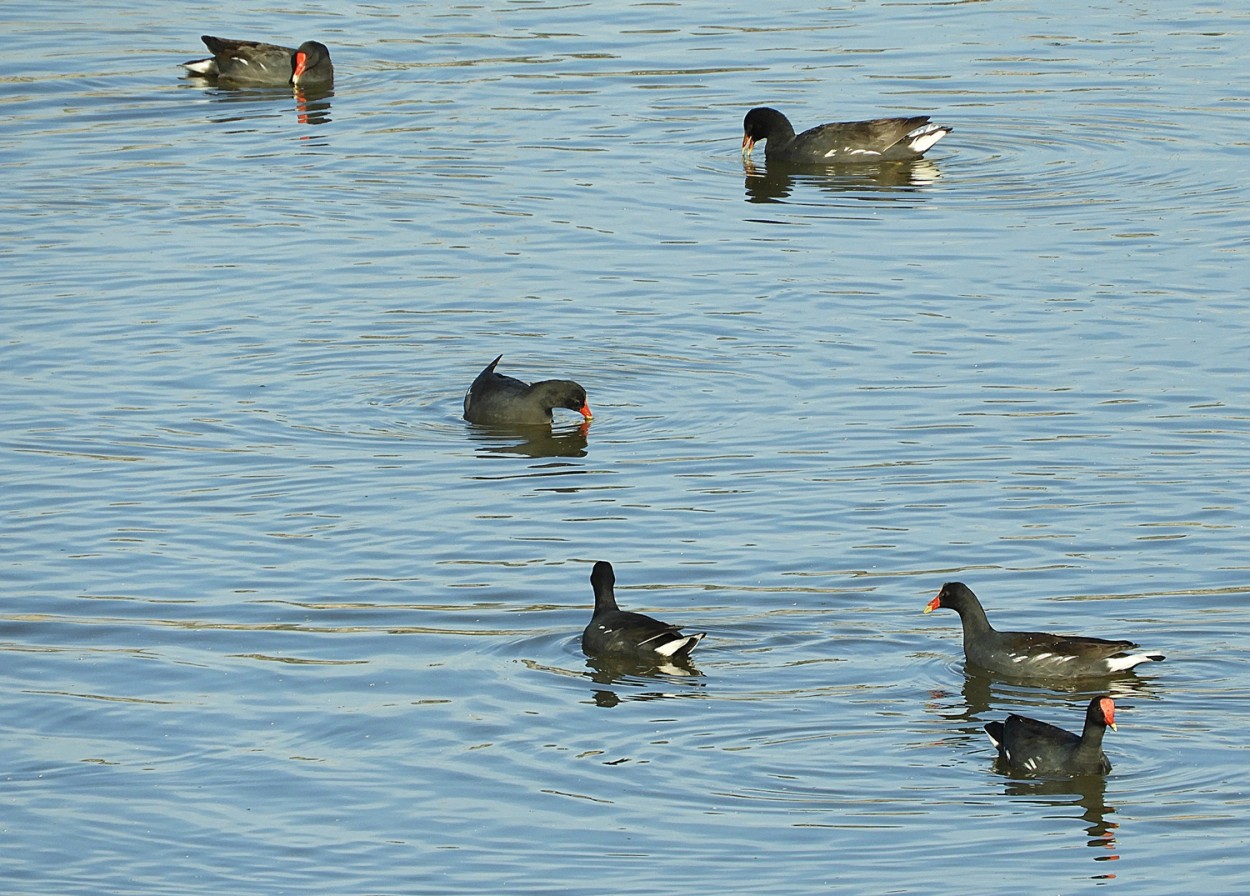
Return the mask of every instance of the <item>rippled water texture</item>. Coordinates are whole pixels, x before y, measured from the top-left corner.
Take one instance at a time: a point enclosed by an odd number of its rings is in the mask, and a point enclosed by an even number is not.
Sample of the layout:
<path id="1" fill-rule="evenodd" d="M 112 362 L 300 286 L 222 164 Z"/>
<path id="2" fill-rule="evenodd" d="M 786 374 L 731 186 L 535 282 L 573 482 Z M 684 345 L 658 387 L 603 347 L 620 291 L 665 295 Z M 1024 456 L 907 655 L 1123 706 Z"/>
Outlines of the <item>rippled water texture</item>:
<path id="1" fill-rule="evenodd" d="M 1136 893 L 1238 893 L 1250 888 L 1244 731 L 1250 722 L 1248 524 L 1246 52 L 1250 16 L 1236 8 L 1055 4 L 458 4 L 251 6 L 226 4 L 28 5 L 7 7 L 0 112 L 0 321 L 4 427 L 0 465 L 2 860 L 6 893 L 1071 893 L 1108 885 Z M 1115 770 L 1103 781 L 1017 781 L 998 772 L 980 726 L 1015 711 L 1074 729 L 1094 688 L 1008 685 L 965 674 L 955 615 L 920 611 L 946 580 L 969 582 L 999 625 L 1133 638 L 1169 659 L 1113 686 L 1119 727 L 1104 743 Z M 797 124 L 924 112 L 955 129 L 920 164 L 876 170 L 772 172 L 739 156 L 742 114 L 759 103 L 780 107 Z M 328 97 L 224 91 L 179 77 L 203 33 L 330 45 L 338 77 Z M 593 560 L 615 564 L 621 604 L 707 634 L 686 674 L 595 667 L 580 654 Z M 498 353 L 512 376 L 579 380 L 596 415 L 586 431 L 563 415 L 549 435 L 478 429 L 460 420 L 463 389 Z"/>

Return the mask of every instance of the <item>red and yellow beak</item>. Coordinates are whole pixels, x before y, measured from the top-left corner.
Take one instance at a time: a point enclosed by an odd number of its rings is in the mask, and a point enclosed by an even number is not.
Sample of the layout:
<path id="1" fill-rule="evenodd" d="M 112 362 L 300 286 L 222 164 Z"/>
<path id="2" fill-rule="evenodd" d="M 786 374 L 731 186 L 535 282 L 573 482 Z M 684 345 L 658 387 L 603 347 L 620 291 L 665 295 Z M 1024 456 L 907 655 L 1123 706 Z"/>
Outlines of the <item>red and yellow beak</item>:
<path id="1" fill-rule="evenodd" d="M 1100 702 L 1100 706 L 1103 712 L 1107 726 L 1113 731 L 1117 731 L 1114 719 L 1114 711 L 1115 709 L 1113 700 L 1109 697 L 1104 697 Z"/>
<path id="2" fill-rule="evenodd" d="M 307 54 L 303 52 L 297 52 L 295 55 L 295 66 L 292 79 L 292 83 L 297 83 L 304 73 L 307 66 Z"/>
<path id="3" fill-rule="evenodd" d="M 589 407 L 588 402 L 585 402 L 581 408 L 579 409 L 579 413 L 581 413 L 586 421 L 592 420 L 593 415 Z"/>
<path id="4" fill-rule="evenodd" d="M 932 599 L 926 606 L 924 609 L 924 614 L 928 614 L 934 610 L 941 607 L 941 595 L 939 594 Z"/>
<path id="5" fill-rule="evenodd" d="M 756 142 L 748 133 L 744 133 L 742 141 L 742 154 L 746 156 L 750 155 Z"/>

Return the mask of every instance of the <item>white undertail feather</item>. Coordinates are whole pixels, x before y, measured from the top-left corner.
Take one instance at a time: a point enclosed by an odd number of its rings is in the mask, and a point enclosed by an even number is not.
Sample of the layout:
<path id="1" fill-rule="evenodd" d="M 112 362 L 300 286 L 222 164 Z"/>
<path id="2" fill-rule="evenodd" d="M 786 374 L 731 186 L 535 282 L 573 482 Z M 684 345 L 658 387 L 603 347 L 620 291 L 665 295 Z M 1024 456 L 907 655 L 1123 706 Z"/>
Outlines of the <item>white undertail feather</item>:
<path id="1" fill-rule="evenodd" d="M 924 153 L 949 132 L 945 127 L 931 123 L 911 131 L 906 137 L 910 149 L 917 153 Z"/>
<path id="2" fill-rule="evenodd" d="M 681 652 L 686 649 L 691 648 L 704 636 L 700 633 L 673 640 L 656 648 L 656 652 L 663 656 L 670 657 Z"/>
<path id="3" fill-rule="evenodd" d="M 207 75 L 214 74 L 217 68 L 215 59 L 209 58 L 207 59 L 192 61 L 184 63 L 184 67 L 190 71 L 199 74 Z"/>
<path id="4" fill-rule="evenodd" d="M 1162 661 L 1164 656 L 1156 654 L 1133 654 L 1129 655 L 1121 655 L 1107 658 L 1107 664 L 1110 671 L 1115 672 L 1129 670 L 1142 663 L 1152 661 Z"/>

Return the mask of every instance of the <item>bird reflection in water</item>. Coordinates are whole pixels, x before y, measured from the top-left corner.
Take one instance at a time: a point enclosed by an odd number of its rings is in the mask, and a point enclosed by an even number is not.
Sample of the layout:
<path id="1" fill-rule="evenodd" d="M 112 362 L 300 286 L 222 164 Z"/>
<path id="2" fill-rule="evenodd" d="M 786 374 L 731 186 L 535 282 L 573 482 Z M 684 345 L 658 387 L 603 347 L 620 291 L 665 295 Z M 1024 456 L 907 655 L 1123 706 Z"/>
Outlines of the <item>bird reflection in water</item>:
<path id="1" fill-rule="evenodd" d="M 1080 816 L 1072 815 L 1083 824 L 1088 846 L 1100 850 L 1100 854 L 1094 857 L 1096 862 L 1115 861 L 1120 858 L 1116 836 L 1118 824 L 1110 818 L 1117 811 L 1105 801 L 1106 778 L 1102 775 L 1085 775 L 1071 778 L 1052 778 L 1044 779 L 1009 777 L 1004 784 L 1005 795 L 1031 803 L 1044 809 L 1062 812 L 1069 808 L 1080 809 Z M 1113 879 L 1116 875 L 1111 873 L 1096 874 L 1095 879 Z M 999 764 L 1002 760 L 995 760 L 996 767 L 1006 772 Z"/>
<path id="2" fill-rule="evenodd" d="M 966 669 L 960 692 L 962 703 L 956 701 L 952 692 L 943 690 L 933 692 L 930 704 L 931 711 L 949 720 L 962 723 L 960 727 L 977 740 L 983 740 L 984 734 L 981 725 L 986 721 L 1004 713 L 1017 711 L 1021 704 L 1037 703 L 1037 697 L 1041 692 L 1036 687 L 993 679 L 980 670 Z M 1152 698 L 1158 690 L 1153 681 L 1130 674 L 1111 680 L 1096 679 L 1049 683 L 1044 693 L 1048 695 L 1057 691 L 1068 695 L 1077 703 L 1098 693 L 1108 693 L 1117 701 L 1133 697 Z M 1037 705 L 1049 705 L 1044 702 Z"/>
<path id="3" fill-rule="evenodd" d="M 552 457 L 586 457 L 590 420 L 579 424 L 567 427 L 552 427 L 548 425 L 487 425 L 475 424 L 469 428 L 469 437 L 479 444 L 478 453 L 482 455 L 517 455 L 535 458 Z"/>
<path id="4" fill-rule="evenodd" d="M 588 676 L 597 687 L 591 692 L 597 706 L 610 708 L 627 701 L 646 701 L 700 696 L 702 684 L 699 680 L 703 675 L 688 657 L 672 660 L 659 665 L 629 658 L 610 658 L 596 657 L 587 659 Z M 665 683 L 671 685 L 673 690 L 657 689 Z"/>
<path id="5" fill-rule="evenodd" d="M 294 92 L 295 104 L 297 119 L 301 124 L 312 125 L 320 125 L 329 123 L 332 119 L 330 118 L 331 98 L 334 94 L 333 89 L 328 87 L 295 87 Z"/>
<path id="6" fill-rule="evenodd" d="M 239 106 L 239 113 L 223 115 L 212 119 L 215 123 L 249 122 L 259 117 L 270 117 L 269 111 L 259 112 L 255 106 L 259 103 L 294 100 L 293 110 L 298 124 L 314 126 L 330 123 L 331 100 L 334 95 L 333 87 L 320 85 L 304 87 L 266 87 L 226 88 L 207 83 L 206 94 L 214 102 L 229 106 Z M 204 84 L 203 79 L 187 79 Z M 250 104 L 250 109 L 241 107 Z"/>
<path id="7" fill-rule="evenodd" d="M 869 199 L 887 193 L 916 194 L 940 178 L 939 166 L 928 160 L 848 166 L 772 165 L 762 168 L 749 161 L 744 162 L 746 200 L 753 203 L 773 203 L 787 199 L 798 185 L 814 187 L 824 192 L 843 194 L 865 194 L 860 198 Z"/>

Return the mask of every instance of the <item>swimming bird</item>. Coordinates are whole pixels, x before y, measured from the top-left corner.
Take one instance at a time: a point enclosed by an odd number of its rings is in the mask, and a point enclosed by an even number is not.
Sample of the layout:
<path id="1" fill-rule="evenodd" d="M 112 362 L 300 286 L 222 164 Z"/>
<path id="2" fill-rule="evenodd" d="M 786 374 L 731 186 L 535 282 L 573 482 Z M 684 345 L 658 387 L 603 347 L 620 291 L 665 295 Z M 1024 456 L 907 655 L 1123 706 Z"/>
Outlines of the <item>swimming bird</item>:
<path id="1" fill-rule="evenodd" d="M 916 160 L 950 131 L 952 127 L 931 123 L 928 116 L 877 119 L 825 124 L 810 129 L 798 135 L 785 115 L 773 108 L 757 106 L 745 115 L 742 148 L 744 156 L 749 156 L 757 142 L 766 141 L 765 162 L 810 165 L 833 165 Z"/>
<path id="2" fill-rule="evenodd" d="M 330 83 L 333 79 L 333 67 L 328 49 L 325 45 L 316 41 L 306 41 L 295 49 L 254 41 L 224 39 L 206 35 L 201 38 L 213 55 L 205 59 L 188 61 L 182 65 L 195 75 L 216 80 L 219 85 L 227 87 L 303 86 Z"/>
<path id="3" fill-rule="evenodd" d="M 999 631 L 992 627 L 978 598 L 968 586 L 960 582 L 947 582 L 923 610 L 926 614 L 940 608 L 953 609 L 962 621 L 964 651 L 967 662 L 999 675 L 1020 680 L 1043 679 L 1074 679 L 1113 675 L 1125 672 L 1144 662 L 1164 660 L 1163 654 L 1137 652 L 1139 645 L 1131 641 L 1031 632 Z"/>
<path id="4" fill-rule="evenodd" d="M 595 608 L 591 619 L 582 636 L 582 649 L 588 656 L 604 658 L 611 657 L 650 660 L 663 664 L 686 659 L 697 643 L 705 636 L 704 631 L 684 636 L 677 627 L 639 613 L 619 610 L 614 595 L 615 574 L 612 565 L 604 560 L 594 563 L 591 575 L 591 582 L 595 598 Z"/>
<path id="5" fill-rule="evenodd" d="M 464 396 L 464 419 L 472 423 L 487 424 L 550 424 L 552 420 L 552 408 L 559 407 L 577 411 L 588 422 L 593 416 L 588 404 L 585 388 L 570 380 L 546 380 L 528 384 L 518 379 L 497 373 L 495 369 L 503 355 L 499 355 L 480 372 Z"/>
<path id="6" fill-rule="evenodd" d="M 1076 775 L 1105 774 L 1113 768 L 1100 747 L 1107 727 L 1116 730 L 1114 719 L 1114 702 L 1109 695 L 1093 697 L 1087 708 L 1083 730 L 1079 736 L 1059 727 L 1030 718 L 1011 714 L 1004 720 L 985 723 L 984 728 L 991 742 L 1011 771 L 1031 775 Z"/>

